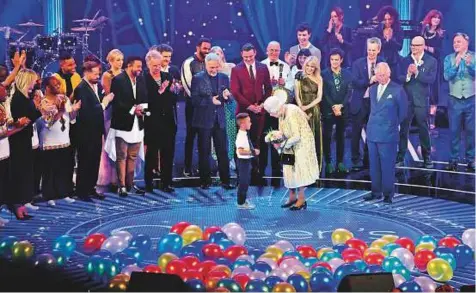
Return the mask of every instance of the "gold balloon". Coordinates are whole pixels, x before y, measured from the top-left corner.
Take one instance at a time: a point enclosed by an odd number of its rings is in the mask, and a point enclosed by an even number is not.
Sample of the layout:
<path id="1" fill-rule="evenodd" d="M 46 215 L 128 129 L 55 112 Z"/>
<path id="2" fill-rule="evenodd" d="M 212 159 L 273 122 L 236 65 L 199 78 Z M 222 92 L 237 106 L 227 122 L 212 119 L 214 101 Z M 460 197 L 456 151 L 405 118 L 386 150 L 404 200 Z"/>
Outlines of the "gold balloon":
<path id="1" fill-rule="evenodd" d="M 277 246 L 273 245 L 271 245 L 267 247 L 266 252 L 274 254 L 279 257 L 278 258 L 278 259 L 281 258 L 284 252 L 283 253 L 282 249 Z"/>
<path id="2" fill-rule="evenodd" d="M 305 271 L 300 271 L 296 273 L 304 277 L 308 283 L 310 282 L 311 274 L 309 272 Z"/>
<path id="3" fill-rule="evenodd" d="M 434 244 L 430 242 L 426 242 L 428 243 L 422 243 L 416 246 L 415 249 L 415 254 L 420 251 L 424 249 L 432 251 L 435 249 Z"/>
<path id="4" fill-rule="evenodd" d="M 371 245 L 369 246 L 372 247 L 376 247 L 381 248 L 385 245 L 389 243 L 389 241 L 382 239 L 378 239 L 374 241 L 373 241 Z"/>
<path id="5" fill-rule="evenodd" d="M 437 258 L 430 260 L 427 265 L 427 271 L 430 276 L 436 281 L 441 282 L 446 282 L 452 279 L 453 275 L 453 271 L 451 265 L 445 260 L 440 258 Z"/>
<path id="6" fill-rule="evenodd" d="M 195 231 L 201 235 L 203 234 L 203 233 L 202 229 L 199 226 L 195 225 L 190 225 L 186 227 L 183 231 L 184 232 L 191 231 Z"/>
<path id="7" fill-rule="evenodd" d="M 177 259 L 179 258 L 175 255 L 171 253 L 163 253 L 158 259 L 158 265 L 164 273 L 166 270 L 167 265 L 171 260 L 175 259 Z"/>
<path id="8" fill-rule="evenodd" d="M 19 241 L 21 242 L 16 242 L 12 247 L 12 256 L 13 260 L 17 260 L 21 261 L 26 260 L 32 257 L 34 252 L 34 249 L 32 244 L 28 241 Z"/>
<path id="9" fill-rule="evenodd" d="M 130 276 L 126 274 L 119 274 L 115 276 L 114 275 L 113 280 L 122 280 L 126 282 L 127 283 L 129 282 L 130 278 Z"/>
<path id="10" fill-rule="evenodd" d="M 109 291 L 120 292 L 125 292 L 127 289 L 128 282 L 125 281 L 125 280 L 118 278 L 119 279 L 114 278 L 109 282 L 108 289 Z"/>
<path id="11" fill-rule="evenodd" d="M 188 231 L 184 231 L 181 236 L 182 236 L 183 242 L 183 246 L 189 245 L 195 241 L 203 239 L 202 238 L 202 234 L 200 231 L 194 230 L 190 230 Z"/>
<path id="12" fill-rule="evenodd" d="M 224 265 L 217 265 L 212 269 L 211 268 L 210 273 L 213 272 L 224 272 L 229 276 L 231 276 L 232 272 L 230 268 L 228 266 Z"/>
<path id="13" fill-rule="evenodd" d="M 283 282 L 276 284 L 272 290 L 272 292 L 296 292 L 295 288 L 290 284 L 288 283 Z"/>
<path id="14" fill-rule="evenodd" d="M 266 252 L 259 257 L 261 258 L 267 258 L 271 259 L 275 262 L 279 262 L 278 261 L 280 258 L 275 254 L 270 252 Z"/>
<path id="15" fill-rule="evenodd" d="M 333 245 L 339 244 L 343 244 L 344 243 L 348 240 L 352 238 L 353 238 L 353 233 L 352 233 L 346 229 L 339 228 L 339 229 L 334 230 L 331 236 L 332 241 Z"/>
<path id="16" fill-rule="evenodd" d="M 321 248 L 317 251 L 317 255 L 318 259 L 321 259 L 324 253 L 328 252 L 332 252 L 334 251 L 333 249 L 328 247 L 323 247 L 325 248 Z"/>
<path id="17" fill-rule="evenodd" d="M 384 256 L 387 256 L 387 252 L 378 247 L 369 247 L 371 248 L 367 248 L 364 252 L 364 254 L 363 256 L 365 257 L 369 255 L 371 253 L 377 253 Z"/>
<path id="18" fill-rule="evenodd" d="M 396 235 L 385 235 L 380 238 L 387 241 L 390 243 L 394 243 L 399 237 Z"/>

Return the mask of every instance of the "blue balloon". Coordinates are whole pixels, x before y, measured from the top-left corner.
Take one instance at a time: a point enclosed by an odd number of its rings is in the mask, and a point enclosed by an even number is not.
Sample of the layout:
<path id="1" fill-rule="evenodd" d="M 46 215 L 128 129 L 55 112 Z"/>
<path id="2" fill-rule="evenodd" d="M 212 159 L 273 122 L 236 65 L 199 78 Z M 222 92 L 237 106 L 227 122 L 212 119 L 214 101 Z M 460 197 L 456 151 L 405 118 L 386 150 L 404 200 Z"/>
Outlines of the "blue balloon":
<path id="1" fill-rule="evenodd" d="M 389 256 L 385 257 L 382 263 L 382 267 L 384 271 L 388 272 L 392 272 L 393 269 L 399 268 L 404 266 L 399 258 L 392 256 Z"/>
<path id="2" fill-rule="evenodd" d="M 133 238 L 130 244 L 131 247 L 137 247 L 139 251 L 145 252 L 150 250 L 152 246 L 152 242 L 149 236 L 143 234 L 139 234 L 139 235 L 133 237 Z"/>
<path id="3" fill-rule="evenodd" d="M 316 273 L 311 275 L 310 284 L 310 285 L 312 292 L 331 292 L 335 291 L 336 284 L 335 283 L 334 279 L 327 274 L 325 273 Z"/>
<path id="4" fill-rule="evenodd" d="M 394 243 L 388 243 L 386 244 L 381 248 L 388 253 L 386 254 L 390 256 L 393 251 L 394 250 L 398 248 L 401 248 L 401 245 Z"/>
<path id="5" fill-rule="evenodd" d="M 336 269 L 334 273 L 334 278 L 338 284 L 346 275 L 353 274 L 358 273 L 361 271 L 353 264 L 346 263 L 344 264 L 343 264 Z"/>
<path id="6" fill-rule="evenodd" d="M 232 265 L 232 268 L 231 269 L 233 270 L 240 266 L 245 266 L 251 268 L 252 268 L 252 264 L 247 260 L 241 259 L 240 260 L 236 260 Z"/>
<path id="7" fill-rule="evenodd" d="M 193 242 L 193 246 L 195 246 L 199 251 L 203 251 L 202 250 L 205 245 L 210 243 L 210 241 L 206 240 L 198 240 Z"/>
<path id="8" fill-rule="evenodd" d="M 222 239 L 217 242 L 217 243 L 223 251 L 227 248 L 235 244 L 230 240 L 228 239 Z"/>
<path id="9" fill-rule="evenodd" d="M 11 251 L 14 244 L 19 241 L 17 237 L 15 236 L 6 236 L 5 238 L 4 236 L 0 242 L 0 256 L 2 256 L 7 257 L 11 255 Z"/>
<path id="10" fill-rule="evenodd" d="M 417 246 L 422 243 L 432 243 L 435 248 L 439 242 L 432 236 L 428 235 L 421 235 L 417 241 L 416 240 L 415 246 Z"/>
<path id="11" fill-rule="evenodd" d="M 311 266 L 318 262 L 318 258 L 314 257 L 307 257 L 309 258 L 305 258 L 303 264 L 308 268 L 313 267 Z"/>
<path id="12" fill-rule="evenodd" d="M 454 255 L 456 259 L 456 263 L 459 268 L 465 267 L 465 266 L 473 261 L 474 257 L 474 252 L 468 245 L 462 244 L 460 244 L 455 247 L 455 253 Z"/>
<path id="13" fill-rule="evenodd" d="M 367 267 L 367 264 L 362 260 L 356 260 L 352 263 L 362 272 L 364 272 Z"/>
<path id="14" fill-rule="evenodd" d="M 265 253 L 265 251 L 263 250 L 252 248 L 254 249 L 249 249 L 248 251 L 248 255 L 250 255 L 255 262 L 261 255 Z"/>
<path id="15" fill-rule="evenodd" d="M 62 251 L 57 250 L 53 250 L 52 253 L 56 260 L 56 265 L 59 267 L 63 266 L 68 261 L 69 257 Z"/>
<path id="16" fill-rule="evenodd" d="M 195 256 L 201 260 L 204 258 L 202 251 L 199 247 L 195 246 L 192 242 L 192 244 L 187 245 L 182 248 L 180 254 L 181 257 L 188 256 L 186 255 L 191 255 Z"/>
<path id="17" fill-rule="evenodd" d="M 128 257 L 129 258 L 131 257 L 124 252 L 119 252 L 115 254 L 114 255 L 112 258 L 113 262 L 121 269 L 127 265 L 125 265 L 125 261 Z"/>
<path id="18" fill-rule="evenodd" d="M 326 267 L 320 266 L 318 266 L 311 269 L 311 275 L 317 273 L 323 273 L 327 274 L 331 277 L 333 277 L 333 273 L 328 269 Z"/>
<path id="19" fill-rule="evenodd" d="M 232 265 L 232 264 L 230 260 L 226 258 L 219 258 L 215 260 L 214 260 L 217 265 L 219 264 L 220 265 L 225 265 L 229 267 L 230 269 Z"/>
<path id="20" fill-rule="evenodd" d="M 129 247 L 122 251 L 128 255 L 128 256 L 133 258 L 137 260 L 136 261 L 139 265 L 143 260 L 143 255 L 141 251 L 136 247 Z"/>
<path id="21" fill-rule="evenodd" d="M 270 275 L 269 274 L 272 270 L 271 266 L 267 263 L 263 261 L 257 261 L 252 267 L 253 271 L 259 271 L 265 273 L 266 275 Z"/>
<path id="22" fill-rule="evenodd" d="M 398 288 L 403 292 L 422 292 L 422 290 L 419 284 L 416 282 L 412 280 L 411 281 L 407 281 L 401 284 Z"/>
<path id="23" fill-rule="evenodd" d="M 457 262 L 456 259 L 453 254 L 445 253 L 441 254 L 440 254 L 439 258 L 446 260 L 450 265 L 451 266 L 453 271 L 455 270 L 457 266 Z"/>
<path id="24" fill-rule="evenodd" d="M 161 238 L 158 243 L 158 251 L 159 255 L 161 255 L 168 252 L 177 255 L 181 254 L 180 253 L 181 248 L 182 250 L 183 241 L 181 236 L 175 233 L 168 233 Z"/>
<path id="25" fill-rule="evenodd" d="M 265 279 L 265 283 L 269 288 L 273 289 L 275 285 L 284 281 L 280 277 L 276 276 L 269 276 Z"/>
<path id="26" fill-rule="evenodd" d="M 369 265 L 364 271 L 365 273 L 369 274 L 378 273 L 382 273 L 386 271 L 379 265 Z"/>
<path id="27" fill-rule="evenodd" d="M 349 247 L 348 245 L 343 243 L 344 244 L 337 244 L 333 246 L 333 250 L 339 253 L 339 254 L 343 254 L 342 253 L 346 248 L 350 248 Z"/>
<path id="28" fill-rule="evenodd" d="M 443 246 L 439 246 L 432 252 L 434 252 L 437 257 L 438 257 L 442 254 L 446 253 L 455 255 L 455 250 L 456 249 Z"/>
<path id="29" fill-rule="evenodd" d="M 394 274 L 399 274 L 403 276 L 407 281 L 411 279 L 411 273 L 406 267 L 402 266 L 400 267 L 395 268 L 391 271 L 393 275 Z"/>
<path id="30" fill-rule="evenodd" d="M 187 280 L 186 283 L 193 293 L 194 292 L 206 292 L 206 287 L 204 283 L 201 280 L 197 279 L 189 279 L 191 280 Z"/>
<path id="31" fill-rule="evenodd" d="M 73 237 L 72 237 L 68 235 L 62 235 L 55 240 L 52 248 L 61 251 L 63 251 L 66 255 L 71 256 L 74 251 L 75 251 L 76 247 L 76 243 Z"/>
<path id="32" fill-rule="evenodd" d="M 302 275 L 298 274 L 293 274 L 288 277 L 287 282 L 293 286 L 295 288 L 296 292 L 307 292 L 309 291 L 309 287 L 307 282 L 305 278 Z"/>
<path id="33" fill-rule="evenodd" d="M 223 232 L 221 231 L 217 231 L 213 233 L 212 233 L 209 238 L 210 242 L 218 244 L 219 241 L 223 239 L 228 239 L 227 235 Z"/>
<path id="34" fill-rule="evenodd" d="M 304 258 L 299 252 L 295 251 L 288 251 L 284 252 L 284 253 L 282 257 L 285 257 L 290 256 L 298 259 L 299 261 L 304 262 Z"/>
<path id="35" fill-rule="evenodd" d="M 272 288 L 271 288 L 263 281 L 259 279 L 253 279 L 255 280 L 250 280 L 246 286 L 245 291 L 246 292 L 271 292 Z"/>
<path id="36" fill-rule="evenodd" d="M 92 255 L 94 256 L 90 256 L 87 260 L 85 266 L 87 272 L 90 276 L 94 275 L 99 264 L 102 260 L 103 259 L 101 256 L 97 255 Z"/>
<path id="37" fill-rule="evenodd" d="M 97 252 L 96 251 L 95 255 L 98 255 L 102 257 L 103 258 L 112 258 L 112 256 L 113 256 L 111 252 L 106 250 L 101 250 Z"/>

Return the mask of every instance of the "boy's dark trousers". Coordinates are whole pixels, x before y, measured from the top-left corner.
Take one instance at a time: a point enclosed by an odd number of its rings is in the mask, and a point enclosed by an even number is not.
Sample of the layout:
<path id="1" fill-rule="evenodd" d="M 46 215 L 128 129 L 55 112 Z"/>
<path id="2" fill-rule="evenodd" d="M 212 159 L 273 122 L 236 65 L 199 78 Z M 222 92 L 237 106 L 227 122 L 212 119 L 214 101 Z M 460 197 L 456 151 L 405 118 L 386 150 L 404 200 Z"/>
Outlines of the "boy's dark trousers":
<path id="1" fill-rule="evenodd" d="M 246 201 L 247 193 L 251 178 L 251 176 L 252 158 L 248 159 L 242 159 L 238 158 L 237 160 L 238 180 L 238 184 L 237 201 L 238 205 L 243 205 Z"/>

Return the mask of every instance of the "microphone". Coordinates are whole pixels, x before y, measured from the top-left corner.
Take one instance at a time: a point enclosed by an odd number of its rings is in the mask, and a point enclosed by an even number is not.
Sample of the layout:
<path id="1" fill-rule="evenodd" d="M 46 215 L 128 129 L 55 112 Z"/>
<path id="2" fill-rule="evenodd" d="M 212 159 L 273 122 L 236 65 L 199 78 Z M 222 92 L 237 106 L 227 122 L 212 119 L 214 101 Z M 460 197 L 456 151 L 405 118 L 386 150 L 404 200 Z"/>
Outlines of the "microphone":
<path id="1" fill-rule="evenodd" d="M 143 108 L 141 112 L 143 114 L 141 115 L 147 116 L 151 116 L 151 113 L 148 108 Z"/>
<path id="2" fill-rule="evenodd" d="M 279 77 L 281 80 L 283 73 L 284 64 L 280 63 L 279 66 Z"/>
<path id="3" fill-rule="evenodd" d="M 220 88 L 218 95 L 219 97 L 218 96 L 219 101 L 221 101 L 223 103 L 227 102 L 227 99 L 226 101 L 223 95 L 223 93 L 226 89 L 227 90 L 229 89 L 225 86 L 223 84 Z"/>
<path id="4" fill-rule="evenodd" d="M 8 40 L 10 39 L 11 30 L 10 27 L 6 26 L 8 27 L 5 27 L 5 39 Z"/>

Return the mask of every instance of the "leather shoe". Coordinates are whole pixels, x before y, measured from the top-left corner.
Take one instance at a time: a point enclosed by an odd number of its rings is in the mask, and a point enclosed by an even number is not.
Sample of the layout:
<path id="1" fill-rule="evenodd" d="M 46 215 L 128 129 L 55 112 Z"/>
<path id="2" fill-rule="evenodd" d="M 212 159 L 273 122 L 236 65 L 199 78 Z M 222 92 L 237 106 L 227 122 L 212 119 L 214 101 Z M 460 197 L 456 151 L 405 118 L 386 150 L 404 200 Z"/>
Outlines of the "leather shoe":
<path id="1" fill-rule="evenodd" d="M 175 189 L 170 186 L 165 186 L 161 188 L 161 192 L 162 191 L 166 193 L 171 193 L 175 192 Z"/>
<path id="2" fill-rule="evenodd" d="M 381 194 L 379 195 L 371 193 L 369 194 L 367 194 L 363 196 L 363 199 L 366 201 L 377 199 L 381 199 L 383 196 Z"/>
<path id="3" fill-rule="evenodd" d="M 228 183 L 225 184 L 224 182 L 221 186 L 222 188 L 226 190 L 231 190 L 235 188 L 230 184 Z"/>
<path id="4" fill-rule="evenodd" d="M 146 192 L 142 189 L 137 186 L 134 185 L 131 190 L 131 192 L 139 195 L 145 195 Z"/>
<path id="5" fill-rule="evenodd" d="M 281 208 L 288 208 L 293 206 L 297 201 L 297 199 L 293 199 L 295 200 L 289 201 L 285 204 L 281 205 Z"/>
<path id="6" fill-rule="evenodd" d="M 121 197 L 127 197 L 128 195 L 127 189 L 125 187 L 121 187 L 118 192 L 118 195 Z"/>
<path id="7" fill-rule="evenodd" d="M 392 197 L 386 197 L 388 196 L 384 197 L 383 202 L 388 204 L 392 204 L 393 202 Z"/>
<path id="8" fill-rule="evenodd" d="M 104 194 L 100 193 L 99 193 L 96 191 L 95 190 L 92 194 L 92 197 L 96 198 L 100 200 L 105 200 L 106 198 L 106 196 Z"/>

